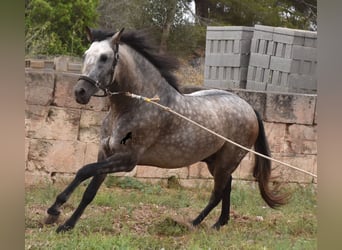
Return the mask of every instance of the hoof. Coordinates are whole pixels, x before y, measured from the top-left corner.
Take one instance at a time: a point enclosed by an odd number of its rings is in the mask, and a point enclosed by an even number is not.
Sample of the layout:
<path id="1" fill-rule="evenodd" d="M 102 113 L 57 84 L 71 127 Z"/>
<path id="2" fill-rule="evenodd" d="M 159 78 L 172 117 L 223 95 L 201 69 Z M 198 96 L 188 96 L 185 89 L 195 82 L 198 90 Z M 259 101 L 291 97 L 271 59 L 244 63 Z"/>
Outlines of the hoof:
<path id="1" fill-rule="evenodd" d="M 59 215 L 50 215 L 52 214 L 48 215 L 48 217 L 46 218 L 44 223 L 47 224 L 51 224 L 56 223 L 59 217 Z"/>
<path id="2" fill-rule="evenodd" d="M 56 230 L 57 233 L 62 233 L 70 230 L 74 227 L 68 225 L 62 224 L 64 225 L 60 225 Z"/>
<path id="3" fill-rule="evenodd" d="M 221 226 L 222 225 L 218 222 L 216 223 L 212 226 L 212 229 L 214 229 L 218 231 L 220 230 Z"/>

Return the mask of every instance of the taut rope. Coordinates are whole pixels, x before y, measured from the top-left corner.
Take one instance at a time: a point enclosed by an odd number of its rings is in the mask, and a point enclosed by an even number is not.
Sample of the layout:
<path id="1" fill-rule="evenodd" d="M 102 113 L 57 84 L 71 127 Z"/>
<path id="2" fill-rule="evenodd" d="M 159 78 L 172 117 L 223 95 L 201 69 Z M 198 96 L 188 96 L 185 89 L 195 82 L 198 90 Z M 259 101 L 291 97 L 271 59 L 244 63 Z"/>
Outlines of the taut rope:
<path id="1" fill-rule="evenodd" d="M 159 97 L 148 98 L 143 96 L 134 94 L 129 92 L 125 92 L 124 94 L 129 97 L 145 101 L 154 105 L 179 117 L 191 123 L 220 138 L 234 145 L 254 154 L 267 159 L 278 163 L 300 172 L 307 174 L 316 178 L 317 178 L 317 175 L 289 164 L 262 154 L 244 146 L 237 143 L 213 131 L 194 121 L 185 116 L 182 115 L 168 107 L 165 106 L 157 102 L 160 100 Z"/>

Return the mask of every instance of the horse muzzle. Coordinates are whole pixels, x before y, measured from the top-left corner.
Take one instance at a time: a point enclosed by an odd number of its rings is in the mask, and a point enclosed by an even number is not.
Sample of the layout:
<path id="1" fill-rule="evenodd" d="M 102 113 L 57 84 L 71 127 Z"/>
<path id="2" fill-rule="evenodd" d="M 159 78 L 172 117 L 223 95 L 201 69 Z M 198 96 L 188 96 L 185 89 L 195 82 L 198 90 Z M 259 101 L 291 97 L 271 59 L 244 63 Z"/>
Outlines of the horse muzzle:
<path id="1" fill-rule="evenodd" d="M 97 88 L 91 85 L 85 81 L 83 80 L 79 80 L 77 83 L 77 84 L 74 89 L 74 93 L 76 102 L 80 104 L 87 104 L 90 100 L 91 96 L 97 91 Z"/>

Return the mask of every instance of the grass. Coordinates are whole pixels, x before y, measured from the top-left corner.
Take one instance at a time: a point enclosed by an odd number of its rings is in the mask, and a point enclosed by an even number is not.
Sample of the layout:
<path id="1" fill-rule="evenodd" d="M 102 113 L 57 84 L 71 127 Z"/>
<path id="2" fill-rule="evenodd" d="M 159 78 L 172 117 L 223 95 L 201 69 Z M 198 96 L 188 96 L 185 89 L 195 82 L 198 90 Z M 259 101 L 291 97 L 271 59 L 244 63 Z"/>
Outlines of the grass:
<path id="1" fill-rule="evenodd" d="M 303 186 L 292 184 L 286 184 L 285 188 L 293 194 L 289 203 L 280 209 L 274 210 L 267 207 L 260 197 L 259 192 L 255 183 L 234 182 L 231 200 L 231 221 L 218 232 L 210 228 L 219 216 L 220 210 L 220 205 L 204 220 L 199 228 L 193 229 L 190 225 L 190 220 L 195 218 L 208 202 L 211 190 L 207 189 L 188 189 L 170 186 L 146 184 L 132 178 L 123 178 L 109 177 L 101 188 L 93 202 L 87 208 L 76 226 L 72 231 L 61 234 L 54 233 L 57 225 L 47 226 L 42 223 L 46 215 L 46 209 L 52 204 L 57 194 L 65 187 L 61 185 L 41 185 L 26 189 L 25 232 L 25 249 L 302 249 L 317 249 L 316 189 L 313 185 Z M 69 217 L 78 204 L 86 185 L 81 185 L 75 192 L 67 203 L 63 206 L 61 222 Z"/>

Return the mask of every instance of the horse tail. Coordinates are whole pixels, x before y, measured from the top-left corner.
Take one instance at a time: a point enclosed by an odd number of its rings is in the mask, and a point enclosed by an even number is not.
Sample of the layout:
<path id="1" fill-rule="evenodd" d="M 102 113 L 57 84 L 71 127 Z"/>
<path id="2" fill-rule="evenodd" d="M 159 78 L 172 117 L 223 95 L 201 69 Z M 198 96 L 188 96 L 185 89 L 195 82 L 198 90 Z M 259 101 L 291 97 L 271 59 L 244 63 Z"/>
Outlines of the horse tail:
<path id="1" fill-rule="evenodd" d="M 286 204 L 287 196 L 283 195 L 275 194 L 274 191 L 269 189 L 269 185 L 271 174 L 271 161 L 265 158 L 255 154 L 255 164 L 253 170 L 253 175 L 256 179 L 258 181 L 260 193 L 263 199 L 271 208 L 275 208 L 280 206 Z M 256 152 L 263 154 L 270 157 L 271 155 L 268 143 L 265 132 L 264 126 L 260 116 L 256 110 L 255 112 L 257 117 L 259 128 L 259 132 L 254 147 Z"/>

